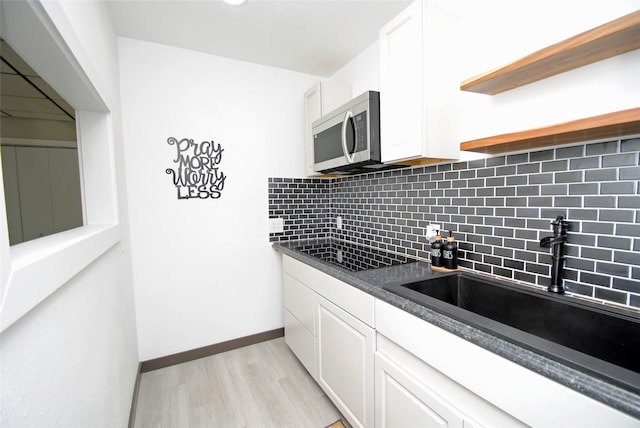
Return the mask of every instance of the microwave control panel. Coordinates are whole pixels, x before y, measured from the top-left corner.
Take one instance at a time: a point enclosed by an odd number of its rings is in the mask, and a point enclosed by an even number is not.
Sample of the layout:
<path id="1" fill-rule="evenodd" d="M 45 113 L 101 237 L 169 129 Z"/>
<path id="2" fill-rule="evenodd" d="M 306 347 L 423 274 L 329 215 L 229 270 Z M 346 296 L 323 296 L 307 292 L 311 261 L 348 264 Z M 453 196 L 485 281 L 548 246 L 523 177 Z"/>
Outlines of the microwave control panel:
<path id="1" fill-rule="evenodd" d="M 367 146 L 367 116 L 365 111 L 353 117 L 353 122 L 355 138 L 355 151 L 366 150 Z"/>

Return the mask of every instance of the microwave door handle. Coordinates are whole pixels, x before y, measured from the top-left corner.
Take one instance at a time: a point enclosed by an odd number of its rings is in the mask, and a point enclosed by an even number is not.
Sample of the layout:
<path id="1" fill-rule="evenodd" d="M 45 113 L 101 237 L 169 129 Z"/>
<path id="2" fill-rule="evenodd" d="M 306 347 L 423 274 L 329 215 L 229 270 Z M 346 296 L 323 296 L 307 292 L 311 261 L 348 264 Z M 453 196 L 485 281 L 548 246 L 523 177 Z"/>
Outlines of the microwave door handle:
<path id="1" fill-rule="evenodd" d="M 354 163 L 355 151 L 354 149 L 354 153 L 349 153 L 347 146 L 346 137 L 346 128 L 350 118 L 354 117 L 353 116 L 351 111 L 347 111 L 344 118 L 342 126 L 342 136 L 341 134 L 343 152 L 348 163 Z"/>

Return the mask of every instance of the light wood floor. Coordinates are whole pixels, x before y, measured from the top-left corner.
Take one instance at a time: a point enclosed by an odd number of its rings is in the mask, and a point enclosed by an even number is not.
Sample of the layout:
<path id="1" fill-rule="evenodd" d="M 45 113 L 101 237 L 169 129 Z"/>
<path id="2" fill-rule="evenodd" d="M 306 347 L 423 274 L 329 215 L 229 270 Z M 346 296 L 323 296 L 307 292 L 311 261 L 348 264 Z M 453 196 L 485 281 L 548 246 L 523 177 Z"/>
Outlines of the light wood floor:
<path id="1" fill-rule="evenodd" d="M 273 340 L 142 374 L 136 414 L 135 427 L 166 427 L 177 428 L 208 427 L 296 427 L 323 428 L 343 417 L 295 357 L 285 343 L 283 337 Z"/>

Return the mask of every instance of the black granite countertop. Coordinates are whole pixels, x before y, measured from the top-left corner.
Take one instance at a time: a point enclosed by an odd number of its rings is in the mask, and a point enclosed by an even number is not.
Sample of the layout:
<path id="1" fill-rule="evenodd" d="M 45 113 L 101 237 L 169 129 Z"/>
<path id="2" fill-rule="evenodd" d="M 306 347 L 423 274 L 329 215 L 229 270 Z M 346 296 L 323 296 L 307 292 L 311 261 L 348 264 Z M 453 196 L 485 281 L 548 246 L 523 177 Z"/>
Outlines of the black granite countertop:
<path id="1" fill-rule="evenodd" d="M 421 261 L 412 263 L 353 272 L 336 265 L 298 251 L 299 242 L 282 242 L 272 244 L 275 249 L 316 269 L 332 276 L 371 295 L 481 347 L 559 383 L 635 417 L 640 419 L 640 395 L 612 384 L 486 332 L 465 324 L 442 313 L 433 310 L 383 289 L 385 285 L 402 282 L 415 281 L 445 274 L 432 270 L 429 263 Z"/>

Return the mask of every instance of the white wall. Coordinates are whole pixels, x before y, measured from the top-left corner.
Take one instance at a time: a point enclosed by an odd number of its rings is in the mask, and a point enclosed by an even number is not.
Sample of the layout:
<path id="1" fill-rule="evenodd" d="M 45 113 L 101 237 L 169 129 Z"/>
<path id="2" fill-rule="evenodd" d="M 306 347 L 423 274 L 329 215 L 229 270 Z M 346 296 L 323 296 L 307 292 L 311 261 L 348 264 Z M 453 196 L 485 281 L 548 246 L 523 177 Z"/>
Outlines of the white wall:
<path id="1" fill-rule="evenodd" d="M 137 365 L 133 320 L 129 302 L 131 298 L 128 280 L 123 274 L 122 258 L 118 247 L 114 247 L 4 332 L 1 337 L 2 411 L 0 425 L 4 427 L 123 427 L 127 424 Z"/>
<path id="2" fill-rule="evenodd" d="M 282 327 L 282 301 L 279 257 L 268 241 L 268 208 L 267 191 L 268 177 L 304 177 L 303 136 L 304 92 L 317 81 L 315 77 L 131 39 L 119 39 L 126 164 L 140 360 L 146 360 Z M 224 148 L 220 168 L 227 177 L 221 198 L 179 200 L 167 168 L 175 168 L 176 147 L 166 143 L 169 137 L 194 139 L 196 143 L 213 140 Z"/>
<path id="3" fill-rule="evenodd" d="M 46 2 L 2 2 L 3 37 L 17 38 L 24 51 L 19 52 L 47 81 L 86 117 L 92 131 L 80 138 L 85 150 L 83 165 L 87 170 L 87 185 L 97 191 L 86 197 L 88 226 L 39 239 L 9 248 L 6 238 L 6 220 L 4 208 L 0 211 L 3 295 L 1 315 L 3 330 L 0 336 L 0 426 L 43 426 L 52 427 L 127 426 L 138 361 L 132 284 L 127 246 L 120 233 L 126 233 L 126 208 L 122 183 L 115 190 L 115 173 L 121 164 L 121 137 L 116 42 L 104 4 L 97 2 L 65 2 L 51 0 Z M 35 52 L 44 46 L 56 46 L 68 56 L 51 58 L 51 52 Z M 93 165 L 91 156 L 98 154 L 99 165 Z M 109 225 L 97 225 L 103 219 L 108 220 Z M 108 213 L 96 212 L 99 205 Z M 30 36 L 14 36 L 24 31 Z"/>
<path id="4" fill-rule="evenodd" d="M 376 41 L 345 65 L 328 78 L 328 85 L 336 84 L 350 86 L 352 90 L 352 97 L 355 97 L 369 90 L 380 91 L 380 69 L 379 65 L 380 61 L 379 42 Z"/>

